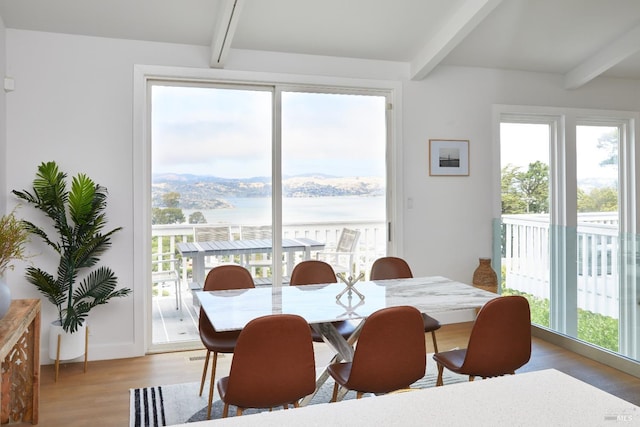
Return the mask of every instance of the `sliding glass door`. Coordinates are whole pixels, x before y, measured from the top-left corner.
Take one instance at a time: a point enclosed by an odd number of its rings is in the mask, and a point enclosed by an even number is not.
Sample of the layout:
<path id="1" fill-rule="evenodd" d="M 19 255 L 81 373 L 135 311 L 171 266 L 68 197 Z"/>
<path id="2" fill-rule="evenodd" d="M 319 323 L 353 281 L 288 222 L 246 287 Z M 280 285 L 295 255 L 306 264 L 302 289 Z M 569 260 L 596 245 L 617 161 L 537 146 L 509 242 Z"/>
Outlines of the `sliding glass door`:
<path id="1" fill-rule="evenodd" d="M 338 271 L 354 273 L 367 272 L 373 260 L 386 252 L 386 202 L 387 98 L 386 94 L 304 88 L 158 80 L 149 82 L 151 153 L 151 254 L 152 348 L 180 348 L 182 344 L 199 340 L 197 329 L 199 310 L 193 292 L 201 289 L 208 270 L 224 263 L 237 263 L 250 270 L 256 286 L 280 286 L 288 284 L 288 278 L 295 264 L 305 259 L 326 259 Z M 324 258 L 336 253 L 345 229 L 357 236 L 340 258 Z"/>
<path id="2" fill-rule="evenodd" d="M 386 251 L 386 118 L 386 97 L 381 95 L 295 91 L 282 91 L 282 238 L 304 237 L 323 242 L 326 247 L 310 256 L 329 262 L 336 272 L 350 275 L 369 272 L 372 261 Z M 287 277 L 294 262 L 284 265 L 285 281 Z M 351 239 L 346 245 L 345 231 Z M 297 253 L 297 261 L 306 255 Z"/>

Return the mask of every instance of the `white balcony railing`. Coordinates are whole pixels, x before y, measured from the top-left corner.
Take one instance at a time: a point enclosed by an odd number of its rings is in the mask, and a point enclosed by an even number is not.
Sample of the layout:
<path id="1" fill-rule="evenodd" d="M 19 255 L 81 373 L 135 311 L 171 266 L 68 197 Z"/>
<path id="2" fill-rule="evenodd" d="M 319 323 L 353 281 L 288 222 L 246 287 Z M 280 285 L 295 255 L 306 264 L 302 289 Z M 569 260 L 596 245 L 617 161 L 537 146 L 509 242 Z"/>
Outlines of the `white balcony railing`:
<path id="1" fill-rule="evenodd" d="M 618 216 L 616 212 L 608 213 L 580 214 L 578 218 L 577 235 L 577 273 L 578 307 L 586 310 L 615 318 L 619 317 L 619 249 Z M 506 287 L 525 292 L 541 298 L 549 299 L 550 295 L 549 277 L 550 271 L 549 215 L 532 214 L 506 215 L 502 217 L 503 237 L 503 253 L 502 264 L 505 268 Z"/>
<path id="2" fill-rule="evenodd" d="M 357 247 L 355 271 L 368 273 L 373 262 L 386 253 L 386 228 L 384 222 L 374 221 L 367 222 L 336 222 L 287 224 L 283 226 L 283 238 L 307 237 L 325 243 L 328 247 L 335 246 L 343 228 L 350 228 L 360 231 L 360 236 Z M 153 249 L 153 255 L 162 254 L 176 254 L 176 243 L 181 242 L 193 241 L 197 228 L 212 226 L 209 224 L 173 224 L 169 225 L 153 225 L 152 230 L 152 237 L 158 237 L 156 245 Z M 241 225 L 229 225 L 232 238 L 239 238 Z M 183 280 L 188 282 L 187 269 L 182 268 Z M 161 262 L 158 268 L 162 268 Z"/>

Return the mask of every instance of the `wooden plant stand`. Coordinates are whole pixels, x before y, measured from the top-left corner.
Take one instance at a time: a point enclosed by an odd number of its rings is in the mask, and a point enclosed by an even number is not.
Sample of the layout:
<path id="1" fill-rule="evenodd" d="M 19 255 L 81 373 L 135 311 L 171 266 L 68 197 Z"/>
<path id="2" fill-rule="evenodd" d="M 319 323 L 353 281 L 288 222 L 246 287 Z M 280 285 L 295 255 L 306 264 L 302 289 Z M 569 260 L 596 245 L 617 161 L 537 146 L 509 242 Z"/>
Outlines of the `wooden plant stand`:
<path id="1" fill-rule="evenodd" d="M 60 359 L 61 343 L 62 335 L 58 333 L 57 340 L 57 344 L 55 366 L 55 382 L 58 382 L 59 370 Z M 86 326 L 85 331 L 85 337 L 84 360 L 84 374 L 87 370 L 88 356 L 88 346 L 89 328 L 90 327 Z"/>

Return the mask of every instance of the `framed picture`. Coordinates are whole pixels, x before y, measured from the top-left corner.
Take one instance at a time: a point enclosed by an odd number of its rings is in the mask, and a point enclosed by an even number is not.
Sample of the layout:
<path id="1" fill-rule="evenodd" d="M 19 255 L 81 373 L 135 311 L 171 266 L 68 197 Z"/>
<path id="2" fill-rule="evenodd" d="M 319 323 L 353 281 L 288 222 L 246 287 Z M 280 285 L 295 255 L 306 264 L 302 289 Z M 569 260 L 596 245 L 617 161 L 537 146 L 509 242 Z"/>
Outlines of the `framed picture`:
<path id="1" fill-rule="evenodd" d="M 429 174 L 433 176 L 469 176 L 469 140 L 451 140 L 429 139 Z"/>

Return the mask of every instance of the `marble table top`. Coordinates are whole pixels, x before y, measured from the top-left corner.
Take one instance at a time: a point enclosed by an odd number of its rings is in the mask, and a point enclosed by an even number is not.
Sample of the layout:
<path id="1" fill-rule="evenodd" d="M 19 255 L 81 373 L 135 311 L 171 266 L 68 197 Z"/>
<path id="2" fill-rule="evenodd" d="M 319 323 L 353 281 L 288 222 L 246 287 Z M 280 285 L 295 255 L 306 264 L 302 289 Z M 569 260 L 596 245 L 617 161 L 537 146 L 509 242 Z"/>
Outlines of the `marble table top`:
<path id="1" fill-rule="evenodd" d="M 214 327 L 220 331 L 241 329 L 251 320 L 257 317 L 270 314 L 298 314 L 310 323 L 323 323 L 337 320 L 366 318 L 375 311 L 387 307 L 403 305 L 413 306 L 423 312 L 437 317 L 437 313 L 478 308 L 498 295 L 458 282 L 439 276 L 406 279 L 399 279 L 359 282 L 355 284 L 355 289 L 365 296 L 363 300 L 355 293 L 346 293 L 338 299 L 335 297 L 347 287 L 341 282 L 332 284 L 276 287 L 261 287 L 252 289 L 203 292 L 195 292 L 201 305 Z"/>

